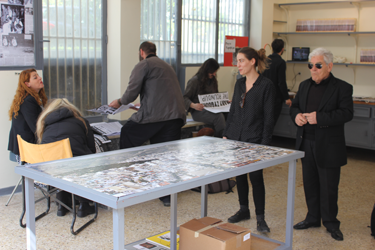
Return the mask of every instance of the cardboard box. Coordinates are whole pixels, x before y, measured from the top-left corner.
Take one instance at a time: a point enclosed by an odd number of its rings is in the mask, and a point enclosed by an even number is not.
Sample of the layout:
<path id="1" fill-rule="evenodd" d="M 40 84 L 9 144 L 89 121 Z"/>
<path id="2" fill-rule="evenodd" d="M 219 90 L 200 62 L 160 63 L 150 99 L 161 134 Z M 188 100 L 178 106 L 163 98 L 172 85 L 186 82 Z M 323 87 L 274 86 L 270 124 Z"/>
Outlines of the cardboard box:
<path id="1" fill-rule="evenodd" d="M 251 242 L 250 238 L 251 234 L 250 229 L 245 228 L 229 223 L 223 222 L 219 219 L 209 217 L 205 217 L 200 219 L 194 219 L 180 226 L 179 232 L 180 234 L 180 250 L 249 250 L 251 247 Z"/>

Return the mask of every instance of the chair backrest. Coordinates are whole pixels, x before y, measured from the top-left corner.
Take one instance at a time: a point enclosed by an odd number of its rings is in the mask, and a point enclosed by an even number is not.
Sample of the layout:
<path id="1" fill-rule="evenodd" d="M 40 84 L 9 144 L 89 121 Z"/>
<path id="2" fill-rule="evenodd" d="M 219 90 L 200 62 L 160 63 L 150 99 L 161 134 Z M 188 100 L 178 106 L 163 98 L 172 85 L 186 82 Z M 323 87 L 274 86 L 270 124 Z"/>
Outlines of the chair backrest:
<path id="1" fill-rule="evenodd" d="M 52 143 L 44 144 L 34 144 L 27 142 L 22 139 L 20 135 L 17 135 L 20 157 L 22 162 L 26 162 L 32 164 L 36 163 L 49 161 L 62 159 L 69 158 L 73 157 L 71 148 L 69 138 L 58 141 Z"/>

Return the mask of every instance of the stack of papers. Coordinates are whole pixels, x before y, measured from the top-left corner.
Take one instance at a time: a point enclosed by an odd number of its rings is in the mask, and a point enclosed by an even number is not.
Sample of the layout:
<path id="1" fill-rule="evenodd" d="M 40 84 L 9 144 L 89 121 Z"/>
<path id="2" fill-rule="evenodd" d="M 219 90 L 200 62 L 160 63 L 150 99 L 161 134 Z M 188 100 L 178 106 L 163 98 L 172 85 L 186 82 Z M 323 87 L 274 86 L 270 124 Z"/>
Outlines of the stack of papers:
<path id="1" fill-rule="evenodd" d="M 118 122 L 113 122 L 105 123 L 107 122 L 94 123 L 90 124 L 93 130 L 98 133 L 102 135 L 111 136 L 116 135 L 120 135 L 121 130 L 122 126 L 120 122 L 116 121 Z"/>
<path id="2" fill-rule="evenodd" d="M 138 109 L 141 107 L 139 106 L 135 106 L 134 104 L 130 103 L 126 105 L 121 105 L 120 107 L 116 109 L 117 108 L 110 107 L 107 105 L 103 105 L 97 108 L 88 110 L 86 111 L 89 111 L 104 114 L 110 114 L 114 115 L 115 114 L 126 110 L 130 108 L 134 108 Z"/>

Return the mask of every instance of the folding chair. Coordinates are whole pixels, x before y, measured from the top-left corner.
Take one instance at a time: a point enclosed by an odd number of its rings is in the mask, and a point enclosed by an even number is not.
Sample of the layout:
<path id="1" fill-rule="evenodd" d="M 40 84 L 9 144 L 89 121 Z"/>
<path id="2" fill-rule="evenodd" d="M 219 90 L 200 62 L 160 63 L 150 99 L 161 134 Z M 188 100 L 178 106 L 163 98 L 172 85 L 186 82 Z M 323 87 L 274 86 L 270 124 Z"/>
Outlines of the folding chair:
<path id="1" fill-rule="evenodd" d="M 45 144 L 34 144 L 27 142 L 22 139 L 20 135 L 17 135 L 20 157 L 22 165 L 23 164 L 27 163 L 31 164 L 62 159 L 69 158 L 73 157 L 70 144 L 69 138 L 64 139 L 56 142 Z M 75 197 L 72 193 L 72 208 L 71 208 L 59 200 L 55 199 L 56 202 L 72 212 L 73 218 L 70 230 L 73 235 L 76 235 L 93 222 L 94 222 L 98 214 L 98 210 L 97 203 L 94 203 L 95 207 L 95 216 L 85 224 L 75 231 L 74 230 L 74 226 L 76 218 L 76 206 Z M 38 220 L 48 214 L 50 207 L 50 197 L 59 189 L 51 188 L 48 184 L 45 190 L 36 183 L 35 182 L 33 186 L 42 191 L 44 197 L 40 198 L 34 202 L 36 203 L 44 199 L 48 200 L 47 201 L 47 210 L 36 217 L 35 220 Z M 20 220 L 20 227 L 26 227 L 26 224 L 23 224 L 23 220 L 25 213 L 25 180 L 22 176 L 23 209 Z"/>

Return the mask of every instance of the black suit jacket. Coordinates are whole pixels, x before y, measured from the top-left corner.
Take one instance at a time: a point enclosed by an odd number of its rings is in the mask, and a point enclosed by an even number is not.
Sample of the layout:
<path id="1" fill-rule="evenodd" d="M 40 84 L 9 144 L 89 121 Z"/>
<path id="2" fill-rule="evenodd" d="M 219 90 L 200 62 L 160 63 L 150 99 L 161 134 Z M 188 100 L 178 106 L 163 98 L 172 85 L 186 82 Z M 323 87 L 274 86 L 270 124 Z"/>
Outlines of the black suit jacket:
<path id="1" fill-rule="evenodd" d="M 15 119 L 13 113 L 12 119 L 12 123 L 10 133 L 9 135 L 8 150 L 19 156 L 19 152 L 17 138 L 18 133 L 22 138 L 24 140 L 31 143 L 35 143 L 35 139 L 36 123 L 39 115 L 42 111 L 42 109 L 37 102 L 33 96 L 28 95 L 24 100 L 19 109 L 18 115 Z"/>
<path id="2" fill-rule="evenodd" d="M 287 89 L 286 78 L 286 63 L 282 58 L 281 56 L 276 53 L 275 53 L 268 56 L 270 58 L 268 59 L 269 65 L 269 69 L 267 69 L 261 74 L 264 76 L 270 79 L 274 85 L 275 87 L 276 92 L 275 99 L 277 103 L 282 102 L 289 99 L 289 94 Z"/>
<path id="3" fill-rule="evenodd" d="M 343 166 L 347 163 L 346 146 L 344 132 L 344 124 L 353 119 L 353 101 L 352 97 L 353 89 L 352 85 L 331 75 L 331 79 L 329 82 L 318 109 L 316 112 L 317 124 L 315 132 L 315 141 L 316 147 L 317 165 L 324 168 L 334 168 Z M 310 87 L 313 82 L 311 78 L 304 81 L 300 84 L 299 89 L 293 101 L 290 111 L 291 118 L 295 123 L 295 117 L 300 113 L 305 113 L 306 111 L 307 98 Z M 304 126 L 298 126 L 296 141 L 296 150 L 300 149 L 303 138 Z"/>

